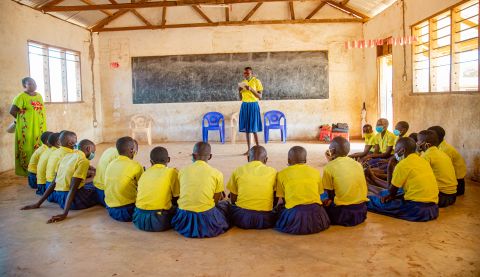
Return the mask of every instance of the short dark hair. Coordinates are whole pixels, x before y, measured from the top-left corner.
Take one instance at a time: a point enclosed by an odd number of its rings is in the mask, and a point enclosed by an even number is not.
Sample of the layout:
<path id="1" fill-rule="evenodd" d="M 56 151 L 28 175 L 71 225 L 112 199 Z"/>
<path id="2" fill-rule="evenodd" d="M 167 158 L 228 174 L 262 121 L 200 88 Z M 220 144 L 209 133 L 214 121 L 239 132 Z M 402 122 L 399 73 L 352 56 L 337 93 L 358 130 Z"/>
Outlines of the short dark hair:
<path id="1" fill-rule="evenodd" d="M 167 149 L 163 147 L 158 146 L 158 147 L 153 148 L 150 153 L 150 160 L 154 163 L 156 164 L 161 163 L 167 163 L 169 155 Z"/>
<path id="2" fill-rule="evenodd" d="M 84 139 L 80 141 L 78 145 L 79 149 L 82 149 L 87 146 L 95 146 L 95 145 L 92 141 L 87 139 Z"/>
<path id="3" fill-rule="evenodd" d="M 74 132 L 65 130 L 65 131 L 60 132 L 60 141 L 62 146 L 66 146 L 68 142 L 69 139 L 73 137 L 76 137 L 76 134 Z"/>
<path id="4" fill-rule="evenodd" d="M 445 131 L 443 127 L 439 126 L 431 126 L 433 127 L 429 127 L 428 130 L 432 130 L 436 132 L 439 140 L 441 143 L 444 139 L 445 135 Z"/>
<path id="5" fill-rule="evenodd" d="M 125 154 L 129 151 L 131 147 L 133 148 L 135 147 L 135 143 L 133 139 L 134 138 L 127 136 L 119 138 L 116 142 L 116 148 L 120 155 L 124 155 Z"/>
<path id="6" fill-rule="evenodd" d="M 22 79 L 22 86 L 25 87 L 27 82 L 30 81 L 36 82 L 35 81 L 33 78 L 29 77 L 26 77 Z"/>
<path id="7" fill-rule="evenodd" d="M 254 70 L 250 67 L 245 67 L 244 70 L 248 70 L 252 71 Z"/>
<path id="8" fill-rule="evenodd" d="M 408 130 L 409 129 L 409 125 L 408 122 L 404 121 L 400 121 L 396 124 Z"/>
<path id="9" fill-rule="evenodd" d="M 396 144 L 396 147 L 401 146 L 403 146 L 407 154 L 414 153 L 416 150 L 416 142 L 411 138 L 407 137 L 403 137 L 398 140 Z"/>
<path id="10" fill-rule="evenodd" d="M 418 141 L 418 136 L 417 138 L 418 134 L 416 133 L 411 133 L 408 137 L 412 139 L 416 142 Z"/>
<path id="11" fill-rule="evenodd" d="M 42 132 L 41 139 L 41 140 L 43 144 L 47 144 L 48 142 L 48 140 L 49 136 L 53 133 L 48 131 L 47 131 L 43 133 Z"/>
<path id="12" fill-rule="evenodd" d="M 425 142 L 430 144 L 434 146 L 438 146 L 440 143 L 437 133 L 433 130 L 424 130 L 420 132 L 419 133 L 418 135 L 423 137 Z"/>
<path id="13" fill-rule="evenodd" d="M 50 144 L 52 146 L 57 144 L 60 136 L 60 133 L 52 133 L 48 138 L 48 144 Z"/>

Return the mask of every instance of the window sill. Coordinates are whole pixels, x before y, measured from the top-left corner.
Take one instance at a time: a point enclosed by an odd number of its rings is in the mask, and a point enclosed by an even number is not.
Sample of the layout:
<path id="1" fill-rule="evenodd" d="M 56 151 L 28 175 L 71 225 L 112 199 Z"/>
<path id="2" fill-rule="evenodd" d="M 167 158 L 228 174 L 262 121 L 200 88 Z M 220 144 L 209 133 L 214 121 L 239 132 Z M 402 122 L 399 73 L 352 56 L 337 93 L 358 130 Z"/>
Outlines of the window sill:
<path id="1" fill-rule="evenodd" d="M 78 101 L 74 102 L 44 102 L 44 104 L 48 105 L 53 104 L 51 105 L 66 104 L 81 104 L 86 102 L 84 101 Z"/>
<path id="2" fill-rule="evenodd" d="M 415 93 L 411 92 L 410 91 L 409 96 L 424 96 L 443 95 L 474 95 L 476 96 L 480 94 L 480 91 L 452 91 L 448 92 L 417 92 Z"/>

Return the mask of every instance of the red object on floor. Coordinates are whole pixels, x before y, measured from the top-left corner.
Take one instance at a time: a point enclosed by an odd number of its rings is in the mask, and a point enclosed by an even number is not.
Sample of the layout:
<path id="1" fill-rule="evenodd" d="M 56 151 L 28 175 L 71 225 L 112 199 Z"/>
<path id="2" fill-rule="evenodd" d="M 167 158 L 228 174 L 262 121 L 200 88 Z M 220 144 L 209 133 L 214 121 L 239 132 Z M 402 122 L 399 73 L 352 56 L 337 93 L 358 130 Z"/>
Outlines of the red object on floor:
<path id="1" fill-rule="evenodd" d="M 331 129 L 330 125 L 324 125 L 320 127 L 319 141 L 329 142 L 330 141 L 331 133 Z"/>
<path id="2" fill-rule="evenodd" d="M 349 133 L 336 132 L 332 132 L 330 138 L 332 139 L 339 136 L 343 137 L 349 141 Z"/>

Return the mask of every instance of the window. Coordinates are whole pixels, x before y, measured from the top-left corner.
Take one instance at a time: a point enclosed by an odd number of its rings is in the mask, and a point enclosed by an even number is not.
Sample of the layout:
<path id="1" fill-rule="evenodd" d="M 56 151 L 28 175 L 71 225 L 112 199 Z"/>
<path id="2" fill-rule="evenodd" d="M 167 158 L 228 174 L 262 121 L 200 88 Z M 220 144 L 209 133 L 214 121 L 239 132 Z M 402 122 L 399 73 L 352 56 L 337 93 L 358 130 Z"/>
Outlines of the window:
<path id="1" fill-rule="evenodd" d="M 60 48 L 36 42 L 28 41 L 30 76 L 37 82 L 37 90 L 42 96 L 45 102 L 57 103 L 66 102 L 82 102 L 80 70 L 80 53 L 76 51 Z"/>
<path id="2" fill-rule="evenodd" d="M 412 46 L 413 76 L 413 92 L 418 93 L 433 92 L 438 93 L 445 92 L 478 91 L 479 83 L 478 72 L 479 74 L 479 62 L 478 58 L 479 42 L 478 38 L 479 26 L 479 0 L 473 0 L 471 1 L 465 1 L 461 4 L 440 13 L 413 26 L 412 29 L 412 34 L 417 37 L 417 42 Z"/>

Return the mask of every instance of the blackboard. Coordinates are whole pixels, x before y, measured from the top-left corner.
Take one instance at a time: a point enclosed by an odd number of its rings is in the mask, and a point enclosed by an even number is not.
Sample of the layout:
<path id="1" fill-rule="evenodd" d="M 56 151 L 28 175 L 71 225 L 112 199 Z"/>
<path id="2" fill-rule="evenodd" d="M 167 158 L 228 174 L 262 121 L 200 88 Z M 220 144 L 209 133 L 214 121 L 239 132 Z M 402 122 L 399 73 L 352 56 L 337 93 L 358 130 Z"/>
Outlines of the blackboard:
<path id="1" fill-rule="evenodd" d="M 254 73 L 264 86 L 263 99 L 268 100 L 293 99 L 327 99 L 329 90 L 328 77 L 328 51 L 306 51 L 304 52 L 267 52 L 216 54 L 139 57 L 132 57 L 133 104 L 156 103 L 192 102 L 238 101 L 238 83 L 243 80 L 243 68 L 249 66 L 253 68 Z"/>

